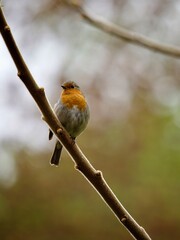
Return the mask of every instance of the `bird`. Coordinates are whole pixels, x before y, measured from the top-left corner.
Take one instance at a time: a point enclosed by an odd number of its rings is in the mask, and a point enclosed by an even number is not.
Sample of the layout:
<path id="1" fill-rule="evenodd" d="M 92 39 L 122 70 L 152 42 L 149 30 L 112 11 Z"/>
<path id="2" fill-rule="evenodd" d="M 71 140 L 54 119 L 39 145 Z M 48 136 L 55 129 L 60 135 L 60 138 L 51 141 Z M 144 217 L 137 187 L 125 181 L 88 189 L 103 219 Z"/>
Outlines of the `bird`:
<path id="1" fill-rule="evenodd" d="M 85 129 L 88 123 L 90 116 L 90 112 L 88 104 L 84 95 L 80 89 L 80 87 L 73 81 L 67 81 L 61 85 L 62 89 L 63 89 L 57 102 L 54 106 L 54 110 L 57 117 L 63 126 L 69 134 L 73 140 L 82 133 Z M 53 165 L 58 166 L 60 160 L 62 149 L 62 145 L 59 140 L 56 140 L 55 148 L 51 157 L 50 164 Z M 51 129 L 49 129 L 49 140 L 51 140 L 53 136 L 53 133 Z"/>

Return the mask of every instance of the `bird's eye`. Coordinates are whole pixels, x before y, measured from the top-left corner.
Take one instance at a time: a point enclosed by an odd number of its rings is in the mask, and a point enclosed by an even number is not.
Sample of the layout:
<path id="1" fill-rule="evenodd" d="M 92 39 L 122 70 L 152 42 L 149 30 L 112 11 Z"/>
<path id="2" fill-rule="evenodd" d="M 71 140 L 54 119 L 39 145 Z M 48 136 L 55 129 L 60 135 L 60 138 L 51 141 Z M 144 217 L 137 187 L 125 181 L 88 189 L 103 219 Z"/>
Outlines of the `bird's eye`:
<path id="1" fill-rule="evenodd" d="M 74 88 L 73 84 L 71 87 L 72 88 Z"/>

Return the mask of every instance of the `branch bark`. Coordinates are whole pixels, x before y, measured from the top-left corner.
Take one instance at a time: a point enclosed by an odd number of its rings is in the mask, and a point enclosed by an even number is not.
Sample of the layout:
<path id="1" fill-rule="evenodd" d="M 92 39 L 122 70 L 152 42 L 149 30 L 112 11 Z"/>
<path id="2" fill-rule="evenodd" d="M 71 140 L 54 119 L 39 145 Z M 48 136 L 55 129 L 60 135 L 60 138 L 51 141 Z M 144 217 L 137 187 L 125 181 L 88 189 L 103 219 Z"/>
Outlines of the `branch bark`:
<path id="1" fill-rule="evenodd" d="M 28 68 L 18 48 L 11 32 L 10 28 L 7 24 L 1 8 L 0 9 L 0 31 L 8 49 L 15 64 L 17 68 L 19 78 L 20 78 L 34 99 L 43 115 L 43 118 L 56 135 L 68 152 L 74 161 L 76 165 L 76 167 L 92 185 L 110 208 L 115 215 L 135 239 L 142 240 L 150 240 L 150 238 L 144 229 L 140 226 L 138 224 L 127 211 L 120 202 L 110 188 L 103 177 L 102 173 L 94 168 L 87 159 L 76 144 L 72 140 L 60 123 L 54 113 L 45 95 L 44 89 L 39 87 L 35 81 Z"/>
<path id="2" fill-rule="evenodd" d="M 82 7 L 78 0 L 71 0 L 69 3 L 71 7 L 75 7 L 76 11 L 81 15 L 84 20 L 93 26 L 111 35 L 128 42 L 137 45 L 147 48 L 150 50 L 157 52 L 174 57 L 179 58 L 180 58 L 180 47 L 178 47 L 171 45 L 158 42 L 141 34 L 128 30 L 127 29 L 120 26 L 118 26 L 99 17 L 91 14 L 85 11 Z"/>

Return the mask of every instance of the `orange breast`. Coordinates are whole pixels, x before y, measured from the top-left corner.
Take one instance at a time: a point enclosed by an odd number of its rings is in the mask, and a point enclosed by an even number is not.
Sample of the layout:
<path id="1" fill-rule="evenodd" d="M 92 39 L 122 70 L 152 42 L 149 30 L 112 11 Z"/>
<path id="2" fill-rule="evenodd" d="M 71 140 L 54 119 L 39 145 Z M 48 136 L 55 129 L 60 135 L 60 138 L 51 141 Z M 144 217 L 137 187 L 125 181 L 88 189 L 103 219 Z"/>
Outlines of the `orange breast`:
<path id="1" fill-rule="evenodd" d="M 68 108 L 72 108 L 73 106 L 77 106 L 80 110 L 84 110 L 86 107 L 86 102 L 85 98 L 81 92 L 79 91 L 81 90 L 75 89 L 67 89 L 62 92 L 61 99 L 62 103 L 66 105 Z"/>

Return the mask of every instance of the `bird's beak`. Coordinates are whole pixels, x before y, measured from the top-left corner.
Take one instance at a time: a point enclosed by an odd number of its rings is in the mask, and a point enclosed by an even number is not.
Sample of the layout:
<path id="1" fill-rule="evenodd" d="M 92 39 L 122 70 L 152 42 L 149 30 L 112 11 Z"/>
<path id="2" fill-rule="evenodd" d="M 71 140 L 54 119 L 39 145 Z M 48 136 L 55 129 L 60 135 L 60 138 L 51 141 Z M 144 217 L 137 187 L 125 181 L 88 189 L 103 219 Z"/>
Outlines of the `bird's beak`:
<path id="1" fill-rule="evenodd" d="M 65 89 L 64 85 L 61 85 L 62 88 Z"/>

